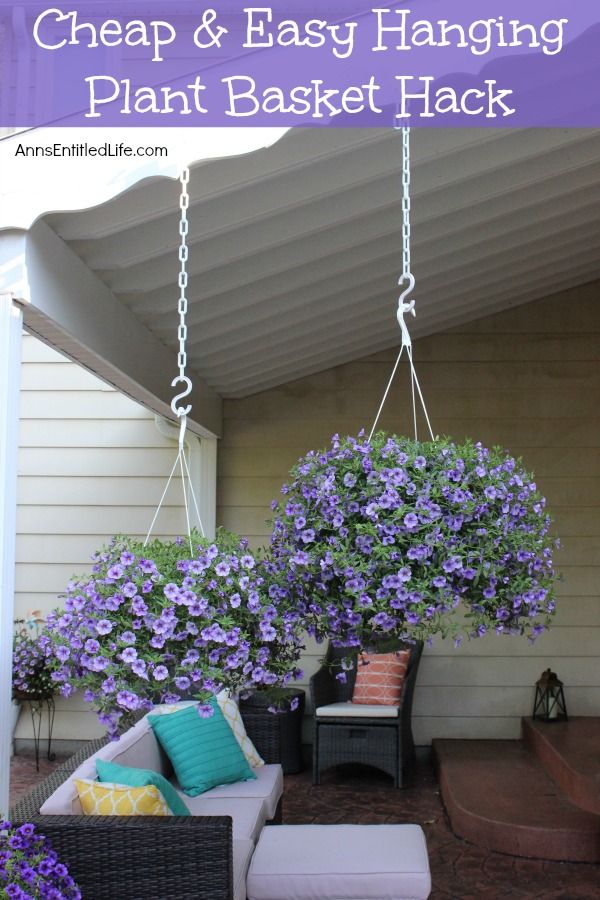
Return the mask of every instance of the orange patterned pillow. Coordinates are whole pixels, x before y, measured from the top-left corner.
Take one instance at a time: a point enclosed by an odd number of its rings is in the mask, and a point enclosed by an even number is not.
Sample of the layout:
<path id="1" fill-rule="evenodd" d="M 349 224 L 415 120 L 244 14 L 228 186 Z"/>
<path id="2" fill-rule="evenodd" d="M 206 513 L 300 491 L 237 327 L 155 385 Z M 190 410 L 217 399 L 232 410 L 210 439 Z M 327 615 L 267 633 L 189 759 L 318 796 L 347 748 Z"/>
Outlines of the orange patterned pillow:
<path id="1" fill-rule="evenodd" d="M 362 653 L 358 658 L 356 680 L 352 700 L 356 704 L 391 705 L 399 705 L 410 656 L 410 650 L 403 650 L 398 652 L 379 654 Z"/>

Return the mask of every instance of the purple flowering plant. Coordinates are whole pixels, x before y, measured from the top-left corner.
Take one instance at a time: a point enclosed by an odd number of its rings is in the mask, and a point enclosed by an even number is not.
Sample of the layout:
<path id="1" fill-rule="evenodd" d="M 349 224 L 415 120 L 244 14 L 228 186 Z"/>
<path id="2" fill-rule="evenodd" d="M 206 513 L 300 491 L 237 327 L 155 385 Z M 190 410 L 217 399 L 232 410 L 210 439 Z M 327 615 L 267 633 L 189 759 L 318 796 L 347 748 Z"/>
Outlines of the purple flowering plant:
<path id="1" fill-rule="evenodd" d="M 544 499 L 522 464 L 497 447 L 491 450 L 469 441 L 459 445 L 445 438 L 430 442 L 420 442 L 379 432 L 369 441 L 361 431 L 358 437 L 333 437 L 330 449 L 309 453 L 291 469 L 291 482 L 281 489 L 285 499 L 274 505 L 272 550 L 290 606 L 299 611 L 307 631 L 319 641 L 330 638 L 336 646 L 363 647 L 385 638 L 430 639 L 434 635 L 475 638 L 490 632 L 501 634 L 527 634 L 532 638 L 547 628 L 554 609 L 553 540 Z"/>
<path id="2" fill-rule="evenodd" d="M 40 641 L 39 626 L 44 622 L 37 614 L 33 614 L 27 620 L 19 619 L 15 620 L 16 629 L 13 637 L 12 681 L 13 697 L 26 696 L 51 697 L 56 692 L 56 684 L 51 677 L 51 669 L 46 660 L 43 645 Z"/>
<path id="3" fill-rule="evenodd" d="M 66 867 L 60 860 L 45 837 L 36 832 L 34 825 L 27 823 L 15 828 L 9 821 L 0 821 L 0 897 L 15 900 L 80 900 L 81 893 Z"/>
<path id="4" fill-rule="evenodd" d="M 184 697 L 198 697 L 200 715 L 211 716 L 210 697 L 225 688 L 236 691 L 263 686 L 281 686 L 302 675 L 296 664 L 302 648 L 298 616 L 280 603 L 283 592 L 273 581 L 271 564 L 248 551 L 248 544 L 221 530 L 214 543 L 192 534 L 193 555 L 188 540 L 154 541 L 146 547 L 129 537 L 119 536 L 95 555 L 92 575 L 71 581 L 64 597 L 64 609 L 51 612 L 42 641 L 54 667 L 52 676 L 65 697 L 80 689 L 99 714 L 99 719 L 113 738 L 141 712 L 149 710 L 157 702 L 173 703 Z"/>

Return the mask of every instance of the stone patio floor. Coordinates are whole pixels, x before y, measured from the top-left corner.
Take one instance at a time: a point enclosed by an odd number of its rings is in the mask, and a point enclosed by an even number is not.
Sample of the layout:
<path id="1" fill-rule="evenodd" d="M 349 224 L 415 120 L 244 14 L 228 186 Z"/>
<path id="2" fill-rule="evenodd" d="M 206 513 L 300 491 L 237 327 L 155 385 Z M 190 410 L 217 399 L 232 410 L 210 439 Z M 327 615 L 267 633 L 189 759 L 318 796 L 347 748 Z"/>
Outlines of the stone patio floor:
<path id="1" fill-rule="evenodd" d="M 512 857 L 482 849 L 456 837 L 451 831 L 441 802 L 433 769 L 429 763 L 421 762 L 407 786 L 401 791 L 393 790 L 390 778 L 373 770 L 345 767 L 325 773 L 319 787 L 313 787 L 309 770 L 286 778 L 284 804 L 284 822 L 291 824 L 316 823 L 324 824 L 349 823 L 373 824 L 418 823 L 423 827 L 427 838 L 433 882 L 431 900 L 503 900 L 508 897 L 518 900 L 597 900 L 600 896 L 600 865 L 549 862 Z M 11 767 L 11 804 L 26 793 L 62 760 L 51 763 L 44 759 L 40 760 L 40 773 L 36 772 L 33 756 L 21 754 L 14 758 Z"/>

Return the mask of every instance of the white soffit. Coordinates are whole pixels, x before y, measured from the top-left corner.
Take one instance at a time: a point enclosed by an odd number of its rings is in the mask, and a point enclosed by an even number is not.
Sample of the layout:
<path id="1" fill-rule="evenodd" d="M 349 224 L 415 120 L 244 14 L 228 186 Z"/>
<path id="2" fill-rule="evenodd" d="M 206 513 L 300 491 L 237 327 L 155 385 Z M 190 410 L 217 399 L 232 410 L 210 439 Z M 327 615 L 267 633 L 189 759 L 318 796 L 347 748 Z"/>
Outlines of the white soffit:
<path id="1" fill-rule="evenodd" d="M 399 344 L 395 314 L 401 258 L 401 146 L 399 133 L 389 129 L 322 129 L 292 130 L 270 147 L 251 154 L 194 165 L 190 183 L 189 365 L 222 397 L 241 397 Z M 412 168 L 413 270 L 416 276 L 417 319 L 410 321 L 414 337 L 436 332 L 600 277 L 600 130 L 412 129 Z M 178 196 L 173 182 L 162 179 L 136 186 L 94 209 L 45 215 L 45 221 L 149 331 L 176 353 L 177 326 Z"/>

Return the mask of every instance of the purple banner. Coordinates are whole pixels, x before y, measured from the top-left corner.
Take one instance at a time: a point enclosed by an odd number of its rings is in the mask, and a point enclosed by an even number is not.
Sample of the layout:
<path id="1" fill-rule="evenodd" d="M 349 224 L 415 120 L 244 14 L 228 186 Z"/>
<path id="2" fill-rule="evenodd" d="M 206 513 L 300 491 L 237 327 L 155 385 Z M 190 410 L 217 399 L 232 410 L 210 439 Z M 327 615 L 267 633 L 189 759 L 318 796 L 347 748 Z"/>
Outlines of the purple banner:
<path id="1" fill-rule="evenodd" d="M 0 5 L 0 126 L 278 126 L 388 127 L 392 124 L 435 127 L 600 127 L 600 5 L 597 0 L 417 0 L 413 2 L 365 5 L 364 0 L 286 0 L 268 7 L 230 0 L 205 6 L 196 2 L 87 2 L 83 0 L 55 0 L 56 6 L 26 0 L 18 5 Z"/>

